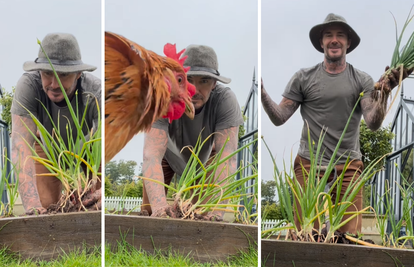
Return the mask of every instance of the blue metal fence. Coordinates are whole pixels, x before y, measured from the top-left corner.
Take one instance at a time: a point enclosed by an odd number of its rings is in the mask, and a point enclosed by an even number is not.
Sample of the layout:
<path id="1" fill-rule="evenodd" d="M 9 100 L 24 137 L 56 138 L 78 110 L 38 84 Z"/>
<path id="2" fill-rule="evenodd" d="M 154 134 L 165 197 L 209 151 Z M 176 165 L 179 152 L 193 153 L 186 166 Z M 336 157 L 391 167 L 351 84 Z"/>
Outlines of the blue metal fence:
<path id="1" fill-rule="evenodd" d="M 10 139 L 8 126 L 4 121 L 0 119 L 0 147 L 1 151 L 0 160 L 0 170 L 3 171 L 5 167 L 6 169 L 6 177 L 10 177 L 8 182 L 11 183 L 11 176 L 9 176 L 9 174 L 11 170 L 11 166 L 9 161 L 4 158 L 6 154 L 9 159 L 11 154 L 10 147 Z M 5 185 L 4 188 L 4 192 L 3 192 L 1 201 L 6 204 L 8 203 L 7 193 L 7 189 Z M 1 180 L 2 184 L 6 182 Z"/>

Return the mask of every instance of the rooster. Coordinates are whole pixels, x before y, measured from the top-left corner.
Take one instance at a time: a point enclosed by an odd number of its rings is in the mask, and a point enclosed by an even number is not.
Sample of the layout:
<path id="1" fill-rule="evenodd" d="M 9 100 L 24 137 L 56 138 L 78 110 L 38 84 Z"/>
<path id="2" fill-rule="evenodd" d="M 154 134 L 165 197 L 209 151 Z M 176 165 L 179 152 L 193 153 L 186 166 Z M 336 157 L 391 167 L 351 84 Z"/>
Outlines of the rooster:
<path id="1" fill-rule="evenodd" d="M 105 161 L 109 162 L 137 133 L 150 130 L 151 126 L 157 119 L 168 118 L 169 122 L 180 118 L 184 113 L 193 120 L 194 116 L 194 107 L 191 100 L 195 92 L 195 87 L 187 81 L 186 72 L 190 69 L 182 67 L 186 57 L 180 58 L 185 49 L 177 54 L 175 45 L 165 44 L 164 49 L 165 57 L 148 50 L 122 36 L 105 31 Z"/>

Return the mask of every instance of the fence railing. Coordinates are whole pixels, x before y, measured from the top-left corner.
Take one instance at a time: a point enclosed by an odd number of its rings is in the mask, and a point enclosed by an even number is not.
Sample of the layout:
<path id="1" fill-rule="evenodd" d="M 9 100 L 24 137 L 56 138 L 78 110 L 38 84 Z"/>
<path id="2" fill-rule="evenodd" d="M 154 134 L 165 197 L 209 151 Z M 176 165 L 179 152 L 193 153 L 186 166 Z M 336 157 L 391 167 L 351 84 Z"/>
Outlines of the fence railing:
<path id="1" fill-rule="evenodd" d="M 279 227 L 286 226 L 286 222 L 284 222 L 281 224 L 279 224 L 283 221 L 279 220 L 264 220 L 263 222 L 262 220 L 261 229 L 262 231 L 267 230 L 269 230 L 279 225 Z M 272 234 L 274 235 L 278 235 L 281 231 L 281 235 L 285 235 L 287 234 L 287 230 L 284 230 L 280 231 L 276 231 Z"/>
<path id="2" fill-rule="evenodd" d="M 112 210 L 119 211 L 124 211 L 141 212 L 142 198 L 130 197 L 105 197 L 105 209 L 109 211 L 114 211 Z"/>
<path id="3" fill-rule="evenodd" d="M 4 169 L 4 168 L 7 170 L 6 175 L 6 177 L 10 177 L 8 182 L 11 183 L 11 176 L 9 176 L 9 173 L 11 169 L 10 162 L 4 158 L 5 154 L 9 158 L 11 158 L 10 147 L 10 140 L 8 127 L 7 123 L 0 119 L 0 171 Z M 4 187 L 4 191 L 0 200 L 1 201 L 5 204 L 9 203 L 8 202 L 7 193 L 7 189 L 5 185 Z M 0 112 L 2 107 L 0 105 Z M 0 181 L 4 183 L 6 182 L 4 181 Z M 1 91 L 1 86 L 0 89 Z"/>

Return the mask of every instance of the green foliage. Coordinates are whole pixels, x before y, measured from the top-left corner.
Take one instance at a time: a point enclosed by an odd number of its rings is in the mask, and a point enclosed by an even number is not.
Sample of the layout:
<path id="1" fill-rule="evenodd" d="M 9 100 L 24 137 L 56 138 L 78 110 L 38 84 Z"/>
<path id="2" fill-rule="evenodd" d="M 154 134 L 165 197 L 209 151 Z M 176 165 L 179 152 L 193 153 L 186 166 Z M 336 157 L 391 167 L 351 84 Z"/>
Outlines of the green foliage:
<path id="1" fill-rule="evenodd" d="M 273 180 L 265 181 L 261 180 L 261 189 L 262 205 L 275 203 L 276 189 L 276 182 Z"/>
<path id="2" fill-rule="evenodd" d="M 9 125 L 9 132 L 11 133 L 12 128 L 11 111 L 11 107 L 13 99 L 14 93 L 15 93 L 15 89 L 16 88 L 12 87 L 12 92 L 4 92 L 4 89 L 3 92 L 3 97 L 0 97 L 0 106 L 3 106 L 3 109 L 0 114 L 0 118 Z M 1 87 L 0 90 L 2 90 Z"/>
<path id="3" fill-rule="evenodd" d="M 391 140 L 395 137 L 391 130 L 391 126 L 383 127 L 380 128 L 376 131 L 371 131 L 367 126 L 364 120 L 362 120 L 360 126 L 360 146 L 362 155 L 362 159 L 364 166 L 368 166 L 372 162 L 386 154 L 390 153 L 393 149 L 391 144 Z M 370 200 L 371 190 L 370 185 L 365 185 L 363 189 L 363 207 L 366 207 L 370 205 Z M 375 166 L 375 170 L 381 169 L 385 163 L 385 157 L 380 163 Z"/>
<path id="4" fill-rule="evenodd" d="M 116 245 L 110 244 L 105 244 L 105 266 L 117 266 L 121 267 L 134 266 L 151 266 L 155 267 L 174 266 L 212 267 L 228 267 L 251 266 L 257 266 L 258 262 L 258 252 L 256 247 L 251 244 L 248 250 L 240 251 L 236 254 L 230 257 L 225 261 L 217 261 L 201 263 L 196 261 L 187 255 L 188 253 L 181 254 L 171 248 L 161 250 L 156 248 L 153 253 L 148 253 L 142 249 L 138 249 L 126 242 L 124 237 L 120 237 L 123 238 Z M 153 245 L 157 248 L 157 242 Z"/>
<path id="5" fill-rule="evenodd" d="M 244 136 L 245 132 L 245 130 L 244 123 L 243 124 L 239 126 L 239 128 L 238 139 L 239 139 Z M 246 121 L 247 120 L 247 116 L 246 116 L 242 113 L 244 113 L 244 107 L 242 107 L 241 112 L 244 122 Z"/>
<path id="6" fill-rule="evenodd" d="M 113 184 L 112 183 L 110 179 L 109 180 L 109 176 L 106 176 L 105 179 L 105 195 L 106 197 L 113 196 L 114 196 Z"/>
<path id="7" fill-rule="evenodd" d="M 135 169 L 137 165 L 137 162 L 131 160 L 127 161 L 123 160 L 118 161 L 120 162 L 115 161 L 111 161 L 106 164 L 105 167 L 105 175 L 108 176 L 112 183 L 119 185 L 124 183 L 128 183 L 132 182 L 135 175 Z"/>
<path id="8" fill-rule="evenodd" d="M 141 179 L 137 182 L 133 181 L 129 183 L 125 184 L 124 191 L 124 196 L 127 197 L 142 197 L 143 184 Z"/>
<path id="9" fill-rule="evenodd" d="M 96 247 L 90 248 L 85 246 L 81 249 L 76 249 L 69 253 L 60 253 L 59 257 L 55 260 L 43 261 L 36 261 L 28 259 L 23 260 L 18 254 L 12 252 L 6 247 L 0 249 L 0 266 L 33 267 L 52 267 L 75 266 L 80 267 L 101 266 L 101 251 L 100 247 Z"/>
<path id="10" fill-rule="evenodd" d="M 288 219 L 287 216 L 284 216 L 280 204 L 272 203 L 263 203 L 262 201 L 262 208 L 261 210 L 262 214 L 261 216 L 262 220 L 279 220 Z"/>
<path id="11" fill-rule="evenodd" d="M 386 127 L 382 127 L 376 131 L 371 131 L 367 126 L 364 120 L 362 120 L 360 126 L 360 144 L 363 162 L 364 166 L 368 166 L 372 162 L 386 154 L 392 152 L 391 140 L 395 137 L 391 130 L 391 126 Z M 376 170 L 381 169 L 385 162 L 385 158 L 376 166 Z"/>

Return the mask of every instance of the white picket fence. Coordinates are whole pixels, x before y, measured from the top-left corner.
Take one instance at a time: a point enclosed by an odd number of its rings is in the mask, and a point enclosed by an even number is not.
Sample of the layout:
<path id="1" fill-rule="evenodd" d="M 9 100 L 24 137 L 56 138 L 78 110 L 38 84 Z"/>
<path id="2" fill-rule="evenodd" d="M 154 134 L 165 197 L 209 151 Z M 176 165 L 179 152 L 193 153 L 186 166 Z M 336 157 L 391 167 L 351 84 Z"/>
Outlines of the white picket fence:
<path id="1" fill-rule="evenodd" d="M 262 231 L 267 230 L 269 230 L 273 228 L 281 222 L 280 220 L 264 220 L 266 221 L 262 221 Z M 287 234 L 287 230 L 282 230 L 282 231 L 278 231 L 273 233 L 273 235 L 277 235 L 281 232 L 281 235 L 285 235 Z M 281 227 L 286 225 L 286 224 L 285 222 L 278 226 Z"/>
<path id="2" fill-rule="evenodd" d="M 142 198 L 130 197 L 105 197 L 105 209 L 109 211 L 114 211 L 112 210 L 121 211 L 127 211 L 140 212 L 142 203 Z"/>

